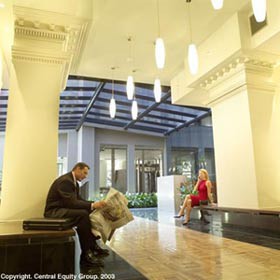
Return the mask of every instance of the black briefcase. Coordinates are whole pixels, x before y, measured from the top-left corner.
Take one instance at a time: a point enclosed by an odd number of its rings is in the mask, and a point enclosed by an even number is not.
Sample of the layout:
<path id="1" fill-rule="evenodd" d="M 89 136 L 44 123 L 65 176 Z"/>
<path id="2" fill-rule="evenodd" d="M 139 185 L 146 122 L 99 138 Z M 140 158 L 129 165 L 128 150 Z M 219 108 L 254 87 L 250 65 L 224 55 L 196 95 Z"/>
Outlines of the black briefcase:
<path id="1" fill-rule="evenodd" d="M 73 227 L 73 220 L 72 220 L 68 218 L 32 218 L 23 221 L 23 229 L 26 230 L 55 230 L 59 231 L 69 229 Z"/>

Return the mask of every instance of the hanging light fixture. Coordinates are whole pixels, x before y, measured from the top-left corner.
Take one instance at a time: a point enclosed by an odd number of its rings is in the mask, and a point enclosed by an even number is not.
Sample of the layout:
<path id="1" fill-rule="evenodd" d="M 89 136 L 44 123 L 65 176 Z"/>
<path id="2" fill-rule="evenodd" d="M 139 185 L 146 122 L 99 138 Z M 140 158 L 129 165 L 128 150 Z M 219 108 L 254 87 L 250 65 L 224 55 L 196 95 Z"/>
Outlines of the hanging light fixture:
<path id="1" fill-rule="evenodd" d="M 252 0 L 252 6 L 255 18 L 257 22 L 263 22 L 265 20 L 266 16 L 266 0 Z"/>
<path id="2" fill-rule="evenodd" d="M 115 118 L 116 112 L 116 102 L 114 96 L 114 79 L 113 72 L 115 68 L 114 67 L 110 68 L 112 69 L 112 96 L 110 102 L 109 108 L 110 116 L 112 119 Z"/>
<path id="3" fill-rule="evenodd" d="M 198 71 L 198 55 L 196 45 L 192 43 L 193 44 L 189 44 L 188 49 L 188 59 L 189 69 L 192 75 L 195 75 Z"/>
<path id="4" fill-rule="evenodd" d="M 162 69 L 164 68 L 165 60 L 165 48 L 163 39 L 160 36 L 160 29 L 159 12 L 159 0 L 157 0 L 157 20 L 158 32 L 158 36 L 155 43 L 155 56 L 156 64 L 158 69 Z"/>
<path id="5" fill-rule="evenodd" d="M 155 50 L 155 54 L 156 64 L 158 69 L 162 69 L 164 68 L 165 60 L 165 48 L 164 43 L 162 38 L 157 38 L 156 41 Z"/>
<path id="6" fill-rule="evenodd" d="M 190 4 L 186 4 L 188 5 L 188 19 L 190 34 L 190 40 L 191 42 L 188 47 L 188 62 L 190 73 L 193 75 L 197 74 L 198 70 L 199 63 L 198 54 L 196 46 L 192 41 L 192 32 L 191 21 L 190 8 Z M 191 0 L 186 0 L 187 3 L 191 3 Z"/>
<path id="7" fill-rule="evenodd" d="M 161 86 L 160 79 L 155 79 L 154 86 L 154 94 L 155 100 L 158 104 L 161 100 L 161 94 L 162 94 L 161 90 Z"/>
<path id="8" fill-rule="evenodd" d="M 132 100 L 133 98 L 135 89 L 133 77 L 132 75 L 129 75 L 127 79 L 126 89 L 127 93 L 127 96 L 128 100 Z M 132 49 L 131 51 L 132 38 L 130 37 L 128 37 L 129 47 L 129 55 L 130 55 L 129 59 L 131 64 L 132 64 Z"/>
<path id="9" fill-rule="evenodd" d="M 115 118 L 116 112 L 116 102 L 113 96 L 110 101 L 110 116 L 112 119 Z"/>
<path id="10" fill-rule="evenodd" d="M 223 0 L 211 0 L 213 8 L 216 10 L 218 10 L 222 8 L 223 6 Z"/>
<path id="11" fill-rule="evenodd" d="M 127 79 L 126 89 L 127 91 L 127 96 L 128 100 L 132 100 L 133 99 L 134 91 L 135 90 L 133 76 L 131 75 L 129 75 Z"/>
<path id="12" fill-rule="evenodd" d="M 134 99 L 132 103 L 131 111 L 132 119 L 135 120 L 137 119 L 138 113 L 138 105 L 136 99 Z"/>

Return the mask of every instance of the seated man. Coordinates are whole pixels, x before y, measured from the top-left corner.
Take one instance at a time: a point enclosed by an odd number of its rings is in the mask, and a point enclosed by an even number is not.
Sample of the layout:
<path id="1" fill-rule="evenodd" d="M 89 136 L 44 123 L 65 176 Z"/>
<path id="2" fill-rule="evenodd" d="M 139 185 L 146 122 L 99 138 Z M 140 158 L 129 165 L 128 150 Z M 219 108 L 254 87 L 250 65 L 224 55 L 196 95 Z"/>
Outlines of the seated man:
<path id="1" fill-rule="evenodd" d="M 89 215 L 94 209 L 103 208 L 106 204 L 104 201 L 94 202 L 87 201 L 82 199 L 79 194 L 79 187 L 77 181 L 81 181 L 87 177 L 89 169 L 88 165 L 82 162 L 78 162 L 73 168 L 71 172 L 63 175 L 56 179 L 51 186 L 47 198 L 44 216 L 50 218 L 69 218 L 73 219 L 73 226 L 77 226 L 77 231 L 80 243 L 82 253 L 80 263 L 83 265 L 103 265 L 100 261 L 96 260 L 94 256 L 103 255 L 108 255 L 110 251 L 100 248 L 96 242 L 96 238 L 91 231 L 91 225 Z"/>

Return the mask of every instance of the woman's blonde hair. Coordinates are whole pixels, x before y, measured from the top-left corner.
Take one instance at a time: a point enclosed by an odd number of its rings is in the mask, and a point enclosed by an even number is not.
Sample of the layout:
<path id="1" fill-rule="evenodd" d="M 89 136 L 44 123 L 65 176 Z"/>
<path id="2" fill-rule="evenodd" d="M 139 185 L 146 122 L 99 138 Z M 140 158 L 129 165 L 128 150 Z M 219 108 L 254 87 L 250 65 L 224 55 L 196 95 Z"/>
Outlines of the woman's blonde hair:
<path id="1" fill-rule="evenodd" d="M 203 173 L 205 175 L 207 182 L 209 180 L 209 176 L 207 170 L 205 169 L 200 169 L 199 171 Z"/>

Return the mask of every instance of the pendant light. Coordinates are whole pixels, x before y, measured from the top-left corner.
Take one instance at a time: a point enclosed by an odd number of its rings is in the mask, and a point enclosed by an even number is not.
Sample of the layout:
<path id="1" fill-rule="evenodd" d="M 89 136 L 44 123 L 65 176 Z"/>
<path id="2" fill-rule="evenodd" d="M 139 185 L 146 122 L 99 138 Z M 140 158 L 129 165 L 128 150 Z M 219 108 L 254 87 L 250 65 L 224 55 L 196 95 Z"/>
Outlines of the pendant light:
<path id="1" fill-rule="evenodd" d="M 223 6 L 223 0 L 211 0 L 213 8 L 216 10 L 218 10 L 222 8 Z"/>
<path id="2" fill-rule="evenodd" d="M 161 90 L 161 86 L 160 79 L 156 78 L 158 79 L 155 79 L 154 86 L 154 94 L 155 100 L 158 104 L 161 100 L 161 94 L 162 94 Z"/>
<path id="3" fill-rule="evenodd" d="M 132 103 L 131 111 L 132 119 L 135 120 L 137 119 L 138 115 L 138 105 L 136 99 L 134 99 Z"/>
<path id="4" fill-rule="evenodd" d="M 192 41 L 192 32 L 191 21 L 190 6 L 191 0 L 186 0 L 188 7 L 188 19 L 190 35 L 190 40 L 191 42 L 188 47 L 188 62 L 190 73 L 193 75 L 197 74 L 198 70 L 199 63 L 198 54 L 196 46 Z"/>
<path id="5" fill-rule="evenodd" d="M 164 68 L 165 60 L 165 48 L 163 39 L 160 36 L 160 28 L 159 11 L 159 0 L 157 0 L 157 20 L 158 32 L 158 36 L 155 43 L 155 55 L 156 65 L 158 69 L 162 69 Z"/>
<path id="6" fill-rule="evenodd" d="M 133 98 L 135 89 L 133 77 L 132 75 L 129 75 L 127 79 L 126 89 L 127 93 L 127 96 L 128 100 L 132 100 Z M 131 49 L 132 39 L 130 36 L 128 39 L 129 45 L 129 49 L 130 55 L 129 60 L 130 58 L 130 63 L 132 63 L 132 53 Z"/>
<path id="7" fill-rule="evenodd" d="M 135 90 L 133 76 L 131 75 L 129 75 L 127 79 L 126 89 L 127 91 L 127 96 L 128 100 L 132 100 L 133 99 L 134 91 Z"/>
<path id="8" fill-rule="evenodd" d="M 251 0 L 252 4 L 252 6 L 255 18 L 257 22 L 263 22 L 265 20 L 266 16 L 266 0 Z"/>
<path id="9" fill-rule="evenodd" d="M 114 67 L 110 68 L 112 69 L 112 96 L 111 98 L 109 107 L 110 115 L 111 118 L 114 119 L 116 114 L 116 102 L 114 96 L 114 79 L 113 72 L 115 68 Z"/>
<path id="10" fill-rule="evenodd" d="M 189 69 L 192 75 L 193 75 L 197 74 L 198 70 L 198 55 L 196 45 L 192 43 L 193 44 L 189 44 L 188 49 L 188 59 Z"/>
<path id="11" fill-rule="evenodd" d="M 116 112 L 116 102 L 113 96 L 110 101 L 110 116 L 113 120 L 115 118 Z"/>

